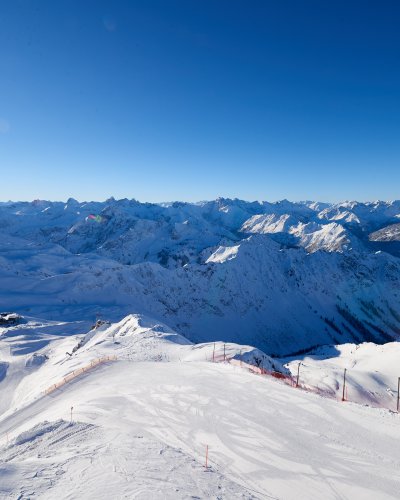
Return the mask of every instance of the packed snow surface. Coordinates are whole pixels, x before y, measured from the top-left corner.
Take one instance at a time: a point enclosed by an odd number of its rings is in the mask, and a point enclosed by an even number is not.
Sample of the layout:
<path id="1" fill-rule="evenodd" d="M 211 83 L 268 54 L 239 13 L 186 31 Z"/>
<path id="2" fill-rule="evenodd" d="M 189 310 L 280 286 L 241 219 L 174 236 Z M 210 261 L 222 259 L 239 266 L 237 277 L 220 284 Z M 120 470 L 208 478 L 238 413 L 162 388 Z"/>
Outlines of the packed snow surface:
<path id="1" fill-rule="evenodd" d="M 287 360 L 281 360 L 287 367 L 293 376 L 297 376 L 298 367 L 300 372 L 299 380 L 305 387 L 317 389 L 324 395 L 337 398 L 343 397 L 343 389 L 344 369 L 346 369 L 346 377 L 345 398 L 350 401 L 397 410 L 397 394 L 399 373 L 400 343 L 394 342 L 383 345 L 377 345 L 372 343 L 354 344 L 346 344 L 334 346 L 325 346 L 315 349 L 299 357 Z"/>
<path id="2" fill-rule="evenodd" d="M 3 329 L 1 354 L 14 374 L 0 383 L 1 399 L 12 387 L 15 397 L 8 400 L 0 413 L 0 498 L 128 498 L 303 499 L 316 498 L 398 499 L 400 427 L 399 415 L 388 410 L 327 398 L 286 385 L 272 377 L 255 375 L 243 367 L 222 362 L 223 343 L 194 345 L 166 326 L 140 315 L 129 315 L 117 324 L 100 324 L 89 332 L 71 336 L 82 324 L 62 325 L 47 324 L 31 319 L 26 324 Z M 256 359 L 263 353 L 248 346 L 228 345 L 225 349 L 225 357 L 246 356 L 248 361 Z M 93 360 L 112 353 L 118 358 L 81 373 L 79 369 L 90 364 Z M 378 364 L 382 371 L 386 368 L 384 359 L 396 359 L 396 346 L 388 344 Z M 46 395 L 46 389 L 74 370 L 77 377 Z M 36 331 L 41 332 L 43 345 L 31 345 L 30 340 Z M 358 357 L 367 366 L 371 352 Z M 371 351 L 374 347 L 367 344 L 357 350 Z M 275 359 L 274 369 L 286 370 Z M 209 450 L 207 470 L 205 464 L 206 446 Z M 342 349 L 347 354 L 353 347 L 348 346 Z M 39 361 L 32 364 L 33 354 Z M 220 361 L 212 362 L 212 355 Z"/>

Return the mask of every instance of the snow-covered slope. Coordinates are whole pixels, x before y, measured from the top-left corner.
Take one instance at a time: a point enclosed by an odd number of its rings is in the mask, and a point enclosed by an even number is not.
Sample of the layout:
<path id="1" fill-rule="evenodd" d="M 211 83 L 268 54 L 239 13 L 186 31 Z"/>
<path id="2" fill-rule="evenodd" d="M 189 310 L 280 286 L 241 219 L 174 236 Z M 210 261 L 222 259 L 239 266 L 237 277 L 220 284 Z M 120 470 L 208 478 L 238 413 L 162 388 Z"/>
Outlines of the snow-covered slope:
<path id="1" fill-rule="evenodd" d="M 165 324 L 139 314 L 131 314 L 114 324 L 100 320 L 89 328 L 89 324 L 81 322 L 63 323 L 43 321 L 33 318 L 27 318 L 26 322 L 18 325 L 0 328 L 0 374 L 2 378 L 0 389 L 5 394 L 1 399 L 0 412 L 9 413 L 14 409 L 32 402 L 40 396 L 45 390 L 71 374 L 85 368 L 89 361 L 117 356 L 118 360 L 134 362 L 208 361 L 226 359 L 235 359 L 271 370 L 289 373 L 278 360 L 273 360 L 267 355 L 255 347 L 230 343 L 217 342 L 198 344 L 193 344 Z"/>
<path id="2" fill-rule="evenodd" d="M 0 385 L 0 400 L 13 389 L 14 396 L 0 414 L 0 498 L 94 498 L 185 499 L 189 498 L 240 499 L 381 499 L 396 499 L 400 485 L 398 474 L 398 447 L 400 443 L 399 415 L 386 410 L 340 402 L 290 387 L 271 377 L 254 375 L 238 365 L 211 361 L 209 357 L 215 345 L 193 345 L 166 325 L 133 313 L 116 324 L 100 323 L 86 334 L 84 324 L 58 324 L 28 319 L 26 323 L 2 329 L 1 355 L 9 367 Z M 252 352 L 250 347 L 227 345 L 228 356 Z M 45 391 L 73 371 L 75 376 L 49 393 Z M 94 365 L 92 361 L 107 354 L 117 356 L 116 360 Z M 42 344 L 33 342 L 40 331 Z M 208 445 L 208 469 L 204 464 Z M 217 356 L 221 354 L 221 345 L 216 345 Z M 387 353 L 391 352 L 393 344 L 388 344 Z M 81 367 L 91 367 L 82 373 Z"/>
<path id="3" fill-rule="evenodd" d="M 334 346 L 325 346 L 314 349 L 306 354 L 281 361 L 286 364 L 293 376 L 297 377 L 297 373 L 299 368 L 299 383 L 312 389 L 316 389 L 326 396 L 338 398 L 343 398 L 344 369 L 346 369 L 345 399 L 349 401 L 397 410 L 397 397 L 399 370 L 400 342 L 392 342 L 384 345 L 377 345 L 373 343 L 351 344 L 346 344 Z"/>
<path id="4" fill-rule="evenodd" d="M 369 237 L 371 241 L 400 241 L 400 223 L 392 224 L 372 233 L 371 233 Z"/>
<path id="5" fill-rule="evenodd" d="M 398 297 L 400 286 L 400 262 L 394 242 L 370 241 L 370 233 L 399 220 L 400 202 L 362 204 L 354 202 L 331 205 L 308 202 L 247 203 L 243 201 L 222 199 L 201 203 L 142 204 L 134 200 L 117 200 L 83 203 L 70 199 L 66 203 L 41 201 L 0 204 L 0 226 L 2 230 L 0 245 L 0 309 L 56 320 L 95 320 L 95 316 L 114 321 L 133 311 L 154 317 L 170 326 L 180 334 L 197 343 L 218 340 L 254 345 L 269 353 L 283 355 L 307 349 L 316 345 L 368 341 L 379 343 L 396 339 L 400 331 L 400 313 Z"/>

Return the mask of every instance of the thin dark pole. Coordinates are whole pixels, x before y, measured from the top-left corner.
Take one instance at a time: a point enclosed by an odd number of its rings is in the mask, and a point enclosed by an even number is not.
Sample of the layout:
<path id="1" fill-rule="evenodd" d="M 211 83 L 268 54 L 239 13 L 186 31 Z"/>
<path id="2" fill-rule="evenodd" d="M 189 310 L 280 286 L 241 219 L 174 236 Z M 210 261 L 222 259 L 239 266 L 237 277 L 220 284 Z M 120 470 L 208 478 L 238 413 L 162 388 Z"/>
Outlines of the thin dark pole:
<path id="1" fill-rule="evenodd" d="M 299 377 L 301 362 L 299 362 L 298 365 L 297 373 L 296 388 L 298 387 L 299 383 Z"/>
<path id="2" fill-rule="evenodd" d="M 343 401 L 345 401 L 345 394 L 346 378 L 346 374 L 347 370 L 345 367 L 344 371 L 343 386 L 342 402 Z"/>
<path id="3" fill-rule="evenodd" d="M 399 408 L 400 394 L 400 376 L 398 379 L 398 386 L 397 403 L 397 412 L 399 412 Z"/>
<path id="4" fill-rule="evenodd" d="M 226 361 L 225 347 L 225 342 L 224 345 L 224 361 Z"/>

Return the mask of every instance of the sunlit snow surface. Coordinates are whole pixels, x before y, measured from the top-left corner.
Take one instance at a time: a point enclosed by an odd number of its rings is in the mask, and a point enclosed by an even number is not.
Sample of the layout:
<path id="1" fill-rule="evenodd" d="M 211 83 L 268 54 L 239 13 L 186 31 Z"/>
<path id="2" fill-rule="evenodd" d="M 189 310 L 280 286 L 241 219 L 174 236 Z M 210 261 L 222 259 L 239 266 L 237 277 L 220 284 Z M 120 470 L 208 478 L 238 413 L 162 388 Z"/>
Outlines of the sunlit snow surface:
<path id="1" fill-rule="evenodd" d="M 87 334 L 71 335 L 83 328 L 82 324 L 61 325 L 41 324 L 36 320 L 27 325 L 3 331 L 0 356 L 8 366 L 7 373 L 0 385 L 0 398 L 12 391 L 13 395 L 4 405 L 0 419 L 0 494 L 2 498 L 220 498 L 277 498 L 281 499 L 338 498 L 360 499 L 397 498 L 400 485 L 398 471 L 399 464 L 400 424 L 399 416 L 389 411 L 321 397 L 286 385 L 270 377 L 257 376 L 240 367 L 211 361 L 215 345 L 193 345 L 166 325 L 138 315 L 130 315 L 117 324 L 103 325 Z M 44 395 L 44 389 L 99 356 L 115 353 L 119 359 L 90 370 L 48 395 Z M 225 347 L 227 355 L 250 352 L 252 348 L 230 345 Z M 41 332 L 41 346 L 31 344 L 34 333 L 27 333 L 29 325 Z M 359 358 L 367 366 L 371 346 L 361 346 Z M 204 468 L 206 445 L 209 445 L 209 470 Z M 222 353 L 223 343 L 215 346 L 217 357 Z M 72 356 L 67 355 L 79 342 L 81 346 Z M 384 369 L 383 357 L 379 368 Z"/>

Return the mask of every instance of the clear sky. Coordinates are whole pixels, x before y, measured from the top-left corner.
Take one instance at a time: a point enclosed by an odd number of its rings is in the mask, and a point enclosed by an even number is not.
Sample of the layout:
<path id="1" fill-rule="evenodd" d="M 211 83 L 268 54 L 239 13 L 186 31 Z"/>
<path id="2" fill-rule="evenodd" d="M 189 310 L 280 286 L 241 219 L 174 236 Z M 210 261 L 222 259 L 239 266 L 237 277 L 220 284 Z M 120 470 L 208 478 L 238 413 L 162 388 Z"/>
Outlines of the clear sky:
<path id="1" fill-rule="evenodd" d="M 310 199 L 325 201 L 391 199 L 400 198 L 400 1 L 283 0 L 129 0 L 1 0 L 0 9 L 0 200 L 65 199 L 71 196 L 81 200 L 129 197 L 142 201 L 201 200 L 225 196 L 251 200 Z"/>

